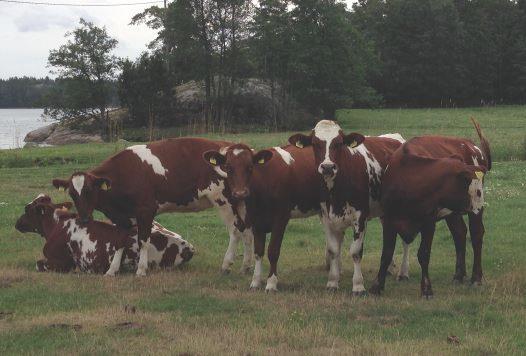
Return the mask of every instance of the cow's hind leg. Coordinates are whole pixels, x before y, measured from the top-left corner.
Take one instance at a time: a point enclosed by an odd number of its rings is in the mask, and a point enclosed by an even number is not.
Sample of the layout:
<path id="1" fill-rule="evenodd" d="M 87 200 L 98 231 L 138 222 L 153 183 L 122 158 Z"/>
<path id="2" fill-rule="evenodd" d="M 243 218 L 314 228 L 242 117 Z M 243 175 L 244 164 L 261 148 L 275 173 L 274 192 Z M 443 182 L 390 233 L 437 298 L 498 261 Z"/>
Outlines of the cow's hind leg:
<path id="1" fill-rule="evenodd" d="M 113 257 L 112 261 L 108 270 L 105 274 L 105 276 L 115 276 L 115 275 L 120 269 L 121 262 L 124 249 L 124 247 L 122 247 L 116 251 Z"/>
<path id="2" fill-rule="evenodd" d="M 467 228 L 461 215 L 456 214 L 452 214 L 446 217 L 446 222 L 449 229 L 453 237 L 454 242 L 455 246 L 456 256 L 456 262 L 455 273 L 453 277 L 453 281 L 459 283 L 463 283 L 464 278 L 466 275 L 465 254 L 466 252 L 466 242 Z"/>
<path id="3" fill-rule="evenodd" d="M 409 280 L 409 244 L 404 241 L 402 242 L 403 248 L 403 256 L 399 272 L 398 273 L 397 280 L 400 281 Z"/>
<path id="4" fill-rule="evenodd" d="M 255 264 L 252 281 L 249 289 L 257 289 L 261 287 L 262 279 L 262 260 L 264 255 L 266 235 L 265 233 L 254 231 L 254 244 Z"/>
<path id="5" fill-rule="evenodd" d="M 324 224 L 324 227 L 326 235 L 326 244 L 329 266 L 328 280 L 326 288 L 330 291 L 336 291 L 339 286 L 340 272 L 341 260 L 340 259 L 342 242 L 344 238 L 344 231 L 342 230 L 333 228 L 330 224 Z"/>
<path id="6" fill-rule="evenodd" d="M 138 241 L 140 252 L 138 266 L 136 274 L 138 276 L 146 276 L 146 272 L 148 268 L 148 260 L 149 238 L 151 233 L 153 222 L 154 214 L 146 214 L 138 216 L 137 217 L 138 237 Z"/>
<path id="7" fill-rule="evenodd" d="M 469 218 L 469 226 L 472 244 L 473 252 L 473 267 L 471 281 L 472 285 L 479 285 L 482 283 L 482 279 L 483 275 L 481 261 L 483 238 L 485 231 L 483 220 L 483 210 L 481 210 L 476 214 L 470 212 L 468 216 Z"/>
<path id="8" fill-rule="evenodd" d="M 394 227 L 387 219 L 384 219 L 383 224 L 383 245 L 381 258 L 379 271 L 377 277 L 375 281 L 369 290 L 370 293 L 376 295 L 380 295 L 384 289 L 385 285 L 385 281 L 389 266 L 393 258 L 395 248 L 396 244 L 396 237 L 397 233 Z"/>
<path id="9" fill-rule="evenodd" d="M 366 293 L 363 277 L 361 269 L 361 262 L 363 254 L 363 242 L 366 230 L 366 222 L 364 218 L 363 221 L 359 221 L 356 226 L 358 230 L 355 230 L 353 243 L 351 244 L 350 253 L 352 257 L 354 265 L 353 280 L 353 287 L 352 289 L 353 295 L 358 296 L 365 295 Z"/>
<path id="10" fill-rule="evenodd" d="M 269 243 L 268 250 L 268 257 L 270 264 L 270 269 L 266 287 L 266 292 L 276 292 L 277 290 L 278 277 L 277 276 L 277 266 L 280 254 L 281 247 L 285 230 L 288 223 L 288 218 L 282 218 L 274 224 L 271 235 L 271 239 Z"/>
<path id="11" fill-rule="evenodd" d="M 418 260 L 421 266 L 422 273 L 421 282 L 421 293 L 423 298 L 427 299 L 431 299 L 433 295 L 431 283 L 429 276 L 428 270 L 430 259 L 431 249 L 436 225 L 435 221 L 429 221 L 424 223 L 421 231 L 421 243 L 418 252 Z"/>

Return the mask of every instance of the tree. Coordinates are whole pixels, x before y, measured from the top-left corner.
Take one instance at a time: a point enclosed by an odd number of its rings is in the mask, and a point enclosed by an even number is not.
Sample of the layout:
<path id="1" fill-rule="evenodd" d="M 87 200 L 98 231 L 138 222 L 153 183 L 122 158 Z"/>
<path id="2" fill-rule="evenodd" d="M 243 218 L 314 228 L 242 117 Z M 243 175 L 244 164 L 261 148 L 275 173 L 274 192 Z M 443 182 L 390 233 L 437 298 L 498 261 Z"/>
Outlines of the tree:
<path id="1" fill-rule="evenodd" d="M 48 59 L 49 66 L 53 67 L 52 73 L 58 76 L 58 81 L 62 83 L 60 90 L 65 95 L 59 96 L 57 91 L 48 97 L 48 101 L 45 110 L 45 115 L 60 120 L 65 120 L 77 117 L 93 117 L 102 126 L 110 95 L 110 84 L 115 78 L 119 62 L 118 58 L 112 54 L 118 42 L 109 36 L 105 28 L 96 27 L 93 23 L 80 19 L 80 26 L 72 31 L 66 33 L 67 43 L 55 50 L 51 50 Z"/>

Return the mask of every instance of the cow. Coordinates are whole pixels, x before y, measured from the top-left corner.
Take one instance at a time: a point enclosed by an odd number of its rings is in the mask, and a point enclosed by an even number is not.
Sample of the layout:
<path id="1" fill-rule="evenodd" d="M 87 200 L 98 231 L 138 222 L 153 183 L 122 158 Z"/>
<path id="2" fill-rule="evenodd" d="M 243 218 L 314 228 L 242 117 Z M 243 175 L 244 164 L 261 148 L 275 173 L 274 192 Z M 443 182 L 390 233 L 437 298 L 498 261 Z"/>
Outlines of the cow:
<path id="1" fill-rule="evenodd" d="M 237 145 L 228 148 L 225 152 L 215 151 L 210 151 L 205 154 L 205 160 L 214 167 L 222 167 L 247 183 L 246 195 L 244 199 L 246 210 L 238 213 L 243 213 L 239 220 L 245 222 L 243 228 L 254 235 L 255 266 L 250 288 L 257 289 L 261 287 L 262 281 L 262 260 L 264 253 L 267 232 L 272 234 L 268 247 L 268 256 L 270 267 L 265 289 L 268 292 L 276 292 L 278 283 L 277 266 L 285 230 L 291 218 L 302 218 L 318 214 L 320 210 L 319 199 L 319 178 L 315 171 L 314 157 L 311 151 L 303 149 L 290 145 L 262 150 L 272 152 L 272 158 L 264 165 L 258 164 L 258 160 L 250 148 L 244 145 Z"/>
<path id="2" fill-rule="evenodd" d="M 432 243 L 436 222 L 445 219 L 454 239 L 456 251 L 456 265 L 454 281 L 462 283 L 466 273 L 465 256 L 467 228 L 461 215 L 468 214 L 470 232 L 473 251 L 473 266 L 471 283 L 477 285 L 482 282 L 482 268 L 481 259 L 484 230 L 483 219 L 484 203 L 483 178 L 485 173 L 491 169 L 491 153 L 488 141 L 483 135 L 479 123 L 472 119 L 481 144 L 477 146 L 470 140 L 462 138 L 438 136 L 428 136 L 416 137 L 408 141 L 393 154 L 389 162 L 387 170 L 384 174 L 381 194 L 383 211 L 383 248 L 380 267 L 377 278 L 371 289 L 372 294 L 380 294 L 385 285 L 386 265 L 393 253 L 397 234 L 407 243 L 411 243 L 419 232 L 421 236 L 421 242 L 418 252 L 418 260 L 421 266 L 421 296 L 427 299 L 432 298 L 433 293 L 428 271 Z"/>
<path id="3" fill-rule="evenodd" d="M 368 220 L 382 215 L 380 204 L 380 192 L 382 175 L 390 156 L 405 140 L 398 134 L 392 134 L 376 137 L 366 137 L 358 133 L 345 134 L 336 122 L 329 120 L 320 120 L 310 135 L 296 134 L 289 138 L 290 143 L 300 148 L 312 146 L 315 162 L 315 171 L 321 176 L 320 198 L 322 222 L 325 230 L 327 249 L 327 263 L 329 267 L 329 278 L 326 289 L 334 291 L 338 289 L 340 274 L 340 253 L 345 231 L 349 227 L 354 228 L 354 240 L 350 249 L 354 264 L 353 284 L 352 293 L 357 296 L 366 295 L 361 268 L 361 261 L 363 253 L 363 242 Z M 404 245 L 404 258 L 398 276 L 399 280 L 408 278 L 408 247 Z"/>
<path id="4" fill-rule="evenodd" d="M 222 270 L 227 273 L 233 263 L 238 242 L 242 237 L 244 244 L 243 270 L 249 270 L 253 259 L 253 236 L 240 231 L 235 227 L 240 224 L 234 212 L 243 208 L 242 200 L 246 195 L 246 181 L 238 177 L 235 172 L 226 171 L 217 166 L 212 167 L 201 159 L 205 152 L 212 150 L 219 150 L 235 145 L 229 142 L 208 140 L 199 138 L 177 138 L 128 147 L 103 162 L 98 166 L 88 171 L 73 173 L 68 180 L 55 179 L 52 184 L 57 188 L 67 189 L 77 209 L 81 220 L 85 221 L 89 220 L 94 209 L 101 211 L 114 223 L 122 227 L 128 227 L 136 220 L 140 249 L 140 256 L 137 272 L 138 277 L 146 275 L 147 266 L 148 244 L 147 239 L 151 230 L 154 217 L 158 214 L 168 212 L 193 212 L 216 207 L 229 232 L 230 242 L 223 261 Z M 253 158 L 257 164 L 265 164 L 273 154 L 267 150 L 255 153 Z M 123 256 L 120 249 L 114 256 L 118 261 Z"/>
<path id="5" fill-rule="evenodd" d="M 139 250 L 136 228 L 125 229 L 103 222 L 91 220 L 87 223 L 81 222 L 77 215 L 67 211 L 73 205 L 69 202 L 54 204 L 49 196 L 41 194 L 25 207 L 25 213 L 17 220 L 16 229 L 23 233 L 32 232 L 40 234 L 46 241 L 43 251 L 46 259 L 37 261 L 37 271 L 45 271 L 68 272 L 76 268 L 83 272 L 94 273 L 102 273 L 108 270 L 114 254 L 119 248 L 124 247 L 124 255 L 123 264 L 131 269 L 138 264 Z M 149 266 L 168 267 L 177 266 L 190 260 L 194 253 L 194 247 L 175 233 L 154 222 L 150 236 Z"/>

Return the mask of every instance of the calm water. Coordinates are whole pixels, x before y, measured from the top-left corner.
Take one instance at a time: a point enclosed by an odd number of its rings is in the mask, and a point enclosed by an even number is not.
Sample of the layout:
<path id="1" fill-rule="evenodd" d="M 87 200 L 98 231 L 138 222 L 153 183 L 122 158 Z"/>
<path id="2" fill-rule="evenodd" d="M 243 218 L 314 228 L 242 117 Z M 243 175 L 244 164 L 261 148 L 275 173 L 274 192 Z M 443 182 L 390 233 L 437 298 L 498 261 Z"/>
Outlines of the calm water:
<path id="1" fill-rule="evenodd" d="M 0 109 L 0 149 L 6 149 L 23 147 L 24 145 L 23 139 L 27 133 L 42 126 L 46 126 L 50 122 L 43 122 L 40 115 L 43 113 L 43 109 Z"/>

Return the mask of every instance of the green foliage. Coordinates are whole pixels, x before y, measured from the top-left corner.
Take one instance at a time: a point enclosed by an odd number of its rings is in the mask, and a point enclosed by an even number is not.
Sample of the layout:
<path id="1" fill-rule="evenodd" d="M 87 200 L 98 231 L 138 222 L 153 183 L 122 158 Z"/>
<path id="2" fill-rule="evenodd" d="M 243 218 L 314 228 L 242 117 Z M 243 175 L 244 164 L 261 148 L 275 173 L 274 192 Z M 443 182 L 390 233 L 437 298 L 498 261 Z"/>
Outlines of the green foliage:
<path id="1" fill-rule="evenodd" d="M 54 80 L 48 77 L 44 78 L 24 77 L 15 77 L 7 79 L 0 79 L 0 108 L 21 108 L 40 107 L 42 104 L 43 97 L 56 85 Z"/>

